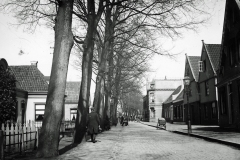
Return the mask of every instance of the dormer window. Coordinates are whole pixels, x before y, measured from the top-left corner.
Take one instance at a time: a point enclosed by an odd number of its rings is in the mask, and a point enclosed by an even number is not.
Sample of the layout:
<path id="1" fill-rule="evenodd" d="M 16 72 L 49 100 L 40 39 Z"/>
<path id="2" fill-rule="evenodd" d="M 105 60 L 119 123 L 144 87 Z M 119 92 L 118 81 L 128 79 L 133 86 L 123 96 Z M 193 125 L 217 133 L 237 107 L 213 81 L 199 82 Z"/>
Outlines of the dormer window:
<path id="1" fill-rule="evenodd" d="M 199 61 L 199 72 L 204 72 L 206 69 L 206 61 L 205 60 L 203 61 Z"/>
<path id="2" fill-rule="evenodd" d="M 199 72 L 203 72 L 203 61 L 199 61 Z"/>

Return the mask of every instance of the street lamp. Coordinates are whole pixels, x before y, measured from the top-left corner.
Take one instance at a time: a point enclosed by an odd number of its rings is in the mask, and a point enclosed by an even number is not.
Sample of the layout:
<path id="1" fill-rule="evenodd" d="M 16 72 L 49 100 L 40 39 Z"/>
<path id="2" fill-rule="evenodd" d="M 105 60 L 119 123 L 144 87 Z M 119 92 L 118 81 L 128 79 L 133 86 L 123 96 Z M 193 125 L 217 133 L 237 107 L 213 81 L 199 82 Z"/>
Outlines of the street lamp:
<path id="1" fill-rule="evenodd" d="M 190 81 L 190 77 L 189 76 L 185 76 L 183 80 L 184 82 L 184 84 L 186 88 L 185 92 L 187 96 L 187 100 L 188 114 L 187 120 L 188 130 L 188 134 L 192 133 L 191 124 L 190 113 L 189 100 L 189 96 L 190 90 L 189 89 Z"/>

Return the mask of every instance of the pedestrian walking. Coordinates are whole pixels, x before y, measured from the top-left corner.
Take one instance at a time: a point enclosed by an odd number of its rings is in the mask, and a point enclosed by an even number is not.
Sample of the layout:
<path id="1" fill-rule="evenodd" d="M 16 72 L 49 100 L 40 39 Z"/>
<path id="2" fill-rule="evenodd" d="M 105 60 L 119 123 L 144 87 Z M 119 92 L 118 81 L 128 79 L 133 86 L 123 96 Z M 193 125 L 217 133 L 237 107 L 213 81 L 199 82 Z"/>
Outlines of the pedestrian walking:
<path id="1" fill-rule="evenodd" d="M 120 124 L 123 125 L 123 123 L 124 117 L 122 115 L 120 119 Z"/>
<path id="2" fill-rule="evenodd" d="M 98 115 L 94 110 L 94 108 L 91 108 L 91 113 L 88 114 L 87 119 L 87 130 L 89 135 L 90 133 L 91 137 L 91 141 L 94 143 L 96 142 L 95 138 L 99 131 L 98 131 L 100 123 L 100 120 Z"/>

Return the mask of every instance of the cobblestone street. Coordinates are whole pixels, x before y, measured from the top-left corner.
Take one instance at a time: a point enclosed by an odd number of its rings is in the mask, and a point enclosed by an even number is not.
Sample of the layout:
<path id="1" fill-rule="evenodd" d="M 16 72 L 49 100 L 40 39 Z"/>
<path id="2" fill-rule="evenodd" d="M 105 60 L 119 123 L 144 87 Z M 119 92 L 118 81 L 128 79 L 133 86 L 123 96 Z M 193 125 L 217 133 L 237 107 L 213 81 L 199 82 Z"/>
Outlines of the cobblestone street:
<path id="1" fill-rule="evenodd" d="M 114 127 L 110 130 L 98 135 L 97 137 L 98 143 L 85 142 L 70 150 L 64 154 L 54 159 L 68 160 L 79 159 L 88 160 L 92 159 L 103 160 L 109 159 L 118 160 L 127 160 L 131 159 L 142 160 L 153 160 L 157 159 L 170 160 L 191 160 L 195 159 L 210 160 L 236 160 L 240 159 L 240 150 L 228 146 L 210 142 L 200 139 L 177 134 L 147 126 L 140 123 L 134 122 L 130 122 L 129 126 L 120 126 Z"/>

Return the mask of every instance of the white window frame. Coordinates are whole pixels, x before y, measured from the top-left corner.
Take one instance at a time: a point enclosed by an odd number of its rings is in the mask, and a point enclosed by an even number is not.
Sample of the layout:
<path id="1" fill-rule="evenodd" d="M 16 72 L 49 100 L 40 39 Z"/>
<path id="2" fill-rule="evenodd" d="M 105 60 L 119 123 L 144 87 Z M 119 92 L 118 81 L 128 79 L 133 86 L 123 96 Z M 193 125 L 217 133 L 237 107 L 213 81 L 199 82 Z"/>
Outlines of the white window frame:
<path id="1" fill-rule="evenodd" d="M 75 121 L 77 117 L 77 108 L 70 108 L 70 120 L 72 121 L 73 120 L 73 116 L 75 116 Z"/>
<path id="2" fill-rule="evenodd" d="M 199 63 L 199 72 L 203 72 L 203 61 L 199 61 L 198 65 Z"/>
<path id="3" fill-rule="evenodd" d="M 155 102 L 154 93 L 150 93 L 150 102 Z"/>
<path id="4" fill-rule="evenodd" d="M 44 117 L 45 109 L 46 105 L 45 107 L 46 104 L 35 104 L 35 121 L 41 121 L 44 119 L 40 120 L 37 120 L 37 115 L 43 115 L 43 119 Z"/>

